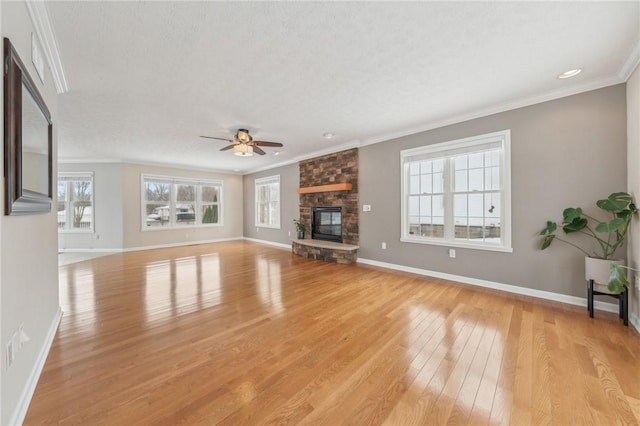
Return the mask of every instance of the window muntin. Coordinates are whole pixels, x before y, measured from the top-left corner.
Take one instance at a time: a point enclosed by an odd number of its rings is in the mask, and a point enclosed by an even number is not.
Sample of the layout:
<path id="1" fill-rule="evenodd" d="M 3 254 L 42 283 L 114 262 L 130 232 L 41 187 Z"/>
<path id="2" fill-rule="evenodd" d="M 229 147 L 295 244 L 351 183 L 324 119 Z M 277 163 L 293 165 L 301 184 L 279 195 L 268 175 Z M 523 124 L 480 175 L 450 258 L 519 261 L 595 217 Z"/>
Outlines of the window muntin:
<path id="1" fill-rule="evenodd" d="M 511 251 L 510 228 L 510 134 L 509 130 L 490 134 L 401 151 L 401 160 L 403 173 L 402 186 L 403 196 L 401 241 L 502 251 Z"/>
<path id="2" fill-rule="evenodd" d="M 68 232 L 81 233 L 94 231 L 94 214 L 93 216 L 94 201 L 93 173 L 87 172 L 80 173 L 59 173 L 57 185 L 57 219 L 59 232 Z"/>
<path id="3" fill-rule="evenodd" d="M 160 176 L 142 175 L 142 214 L 142 230 L 163 229 L 182 227 L 209 226 L 222 225 L 220 204 L 222 189 L 222 182 L 211 180 L 198 180 Z"/>
<path id="4" fill-rule="evenodd" d="M 255 226 L 260 227 L 267 227 L 280 229 L 280 176 L 276 175 L 255 180 Z"/>

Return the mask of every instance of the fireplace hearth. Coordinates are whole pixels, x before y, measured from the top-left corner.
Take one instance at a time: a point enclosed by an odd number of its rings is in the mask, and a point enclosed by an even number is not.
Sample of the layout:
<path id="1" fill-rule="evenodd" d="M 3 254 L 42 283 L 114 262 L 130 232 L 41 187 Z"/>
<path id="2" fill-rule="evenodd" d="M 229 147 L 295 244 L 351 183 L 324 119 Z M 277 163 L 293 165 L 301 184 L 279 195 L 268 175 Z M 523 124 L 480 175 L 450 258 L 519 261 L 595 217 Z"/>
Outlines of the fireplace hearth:
<path id="1" fill-rule="evenodd" d="M 311 238 L 313 239 L 337 242 L 342 243 L 342 207 L 313 207 L 312 212 L 312 233 Z"/>

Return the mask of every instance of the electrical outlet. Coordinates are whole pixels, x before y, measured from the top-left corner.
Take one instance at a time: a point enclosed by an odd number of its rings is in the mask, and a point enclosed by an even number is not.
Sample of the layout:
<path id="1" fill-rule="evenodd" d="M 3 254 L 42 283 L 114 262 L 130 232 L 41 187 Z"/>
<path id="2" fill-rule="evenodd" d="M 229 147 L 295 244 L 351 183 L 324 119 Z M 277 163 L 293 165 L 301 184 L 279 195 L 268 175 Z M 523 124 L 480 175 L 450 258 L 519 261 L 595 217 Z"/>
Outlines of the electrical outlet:
<path id="1" fill-rule="evenodd" d="M 363 211 L 366 212 L 370 212 L 372 210 L 371 205 L 369 205 L 365 204 L 364 206 L 363 204 Z"/>
<path id="2" fill-rule="evenodd" d="M 6 369 L 9 369 L 13 363 L 15 354 L 12 341 L 8 341 L 10 342 L 7 344 L 5 360 L 6 360 Z"/>
<path id="3" fill-rule="evenodd" d="M 640 275 L 636 275 L 635 278 L 635 289 L 639 291 L 640 291 Z"/>
<path id="4" fill-rule="evenodd" d="M 456 258 L 456 250 L 454 249 L 449 249 L 448 251 L 450 259 L 451 258 Z"/>
<path id="5" fill-rule="evenodd" d="M 387 247 L 386 242 L 382 242 L 381 247 L 386 250 Z"/>
<path id="6" fill-rule="evenodd" d="M 18 349 L 21 349 L 24 345 L 26 343 L 30 341 L 30 338 L 26 333 L 24 329 L 24 324 L 21 324 L 18 331 Z"/>
<path id="7" fill-rule="evenodd" d="M 290 238 L 291 234 L 291 231 L 288 231 L 288 235 Z"/>

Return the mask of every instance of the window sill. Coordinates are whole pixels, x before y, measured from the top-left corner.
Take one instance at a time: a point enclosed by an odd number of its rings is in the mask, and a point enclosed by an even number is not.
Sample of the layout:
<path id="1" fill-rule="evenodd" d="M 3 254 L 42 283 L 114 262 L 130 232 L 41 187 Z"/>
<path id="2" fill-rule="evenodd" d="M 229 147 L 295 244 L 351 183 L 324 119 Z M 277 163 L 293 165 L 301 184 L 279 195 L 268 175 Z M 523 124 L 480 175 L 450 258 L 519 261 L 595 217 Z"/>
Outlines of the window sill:
<path id="1" fill-rule="evenodd" d="M 174 230 L 183 230 L 196 229 L 209 228 L 222 227 L 222 224 L 201 224 L 199 225 L 184 225 L 176 226 L 144 227 L 141 230 L 141 232 L 169 231 Z"/>
<path id="2" fill-rule="evenodd" d="M 255 227 L 258 228 L 275 229 L 281 229 L 280 225 L 272 225 L 274 226 L 259 224 L 255 224 Z"/>
<path id="3" fill-rule="evenodd" d="M 400 240 L 402 242 L 431 245 L 455 248 L 461 248 L 477 250 L 513 253 L 513 248 L 495 245 L 482 244 L 466 243 L 461 241 L 441 240 L 431 240 L 402 237 Z"/>

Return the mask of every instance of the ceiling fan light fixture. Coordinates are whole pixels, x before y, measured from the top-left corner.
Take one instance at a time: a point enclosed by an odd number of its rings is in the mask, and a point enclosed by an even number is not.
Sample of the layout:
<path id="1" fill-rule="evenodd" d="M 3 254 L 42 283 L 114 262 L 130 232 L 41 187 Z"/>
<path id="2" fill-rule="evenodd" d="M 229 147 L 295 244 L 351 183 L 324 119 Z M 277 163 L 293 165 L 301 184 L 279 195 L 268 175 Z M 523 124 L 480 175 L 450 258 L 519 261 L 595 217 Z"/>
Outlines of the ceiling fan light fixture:
<path id="1" fill-rule="evenodd" d="M 248 130 L 244 129 L 239 129 L 236 136 L 238 141 L 242 143 L 246 143 L 251 142 L 252 138 L 249 134 Z"/>
<path id="2" fill-rule="evenodd" d="M 250 145 L 242 144 L 238 144 L 233 147 L 234 154 L 238 156 L 252 156 L 253 154 L 253 149 Z"/>

